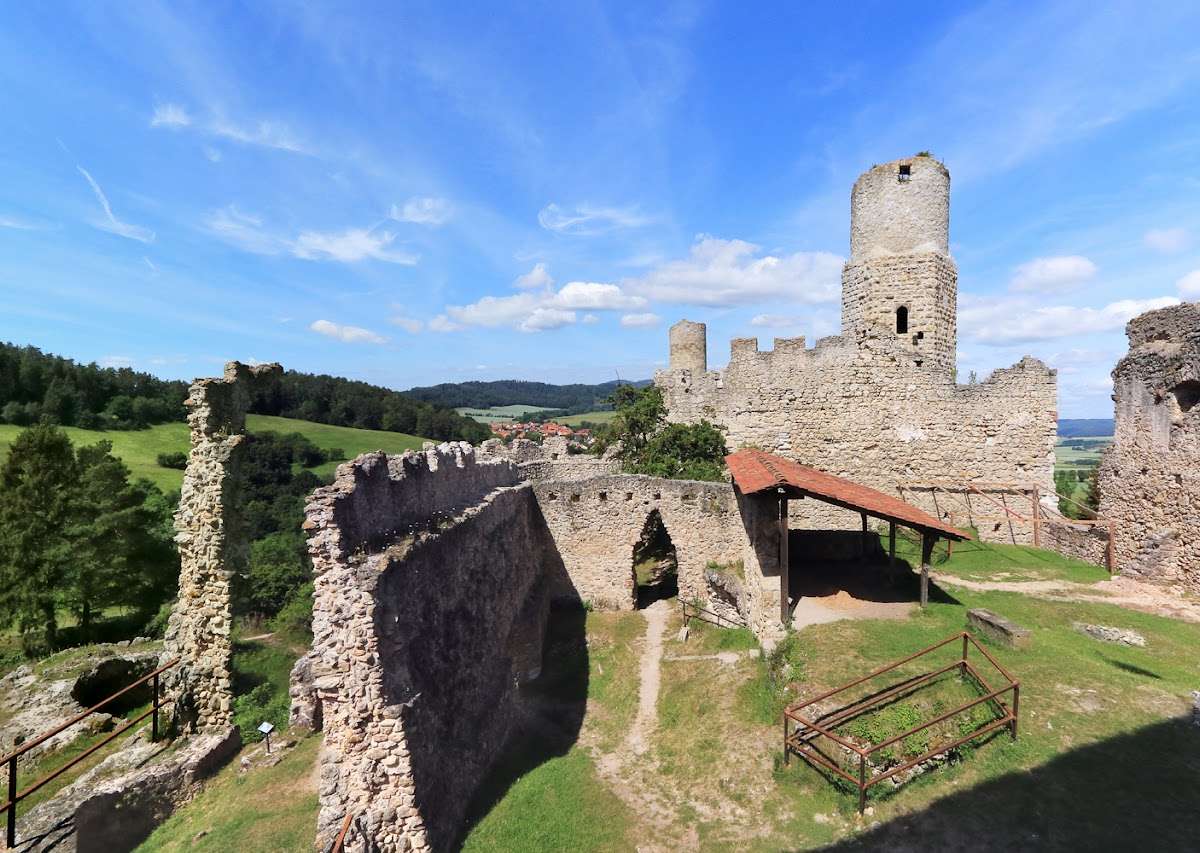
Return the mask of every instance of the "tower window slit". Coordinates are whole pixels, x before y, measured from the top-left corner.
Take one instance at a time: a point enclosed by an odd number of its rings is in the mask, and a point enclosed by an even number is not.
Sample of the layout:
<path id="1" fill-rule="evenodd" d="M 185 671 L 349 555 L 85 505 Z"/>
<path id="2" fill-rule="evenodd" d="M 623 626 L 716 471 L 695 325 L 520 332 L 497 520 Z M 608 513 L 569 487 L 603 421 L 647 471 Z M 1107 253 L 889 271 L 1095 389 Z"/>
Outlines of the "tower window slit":
<path id="1" fill-rule="evenodd" d="M 896 309 L 896 334 L 906 334 L 908 331 L 908 310 L 906 306 L 901 306 Z"/>

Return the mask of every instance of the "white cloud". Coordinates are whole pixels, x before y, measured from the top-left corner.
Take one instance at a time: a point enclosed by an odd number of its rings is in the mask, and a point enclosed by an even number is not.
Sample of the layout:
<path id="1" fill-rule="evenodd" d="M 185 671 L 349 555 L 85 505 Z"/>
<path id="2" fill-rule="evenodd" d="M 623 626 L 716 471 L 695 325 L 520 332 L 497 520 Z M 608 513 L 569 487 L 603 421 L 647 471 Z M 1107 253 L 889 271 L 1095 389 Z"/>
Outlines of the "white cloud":
<path id="1" fill-rule="evenodd" d="M 241 211 L 233 204 L 212 213 L 205 224 L 208 230 L 223 240 L 242 249 L 256 254 L 273 255 L 289 254 L 305 260 L 329 260 L 351 263 L 369 259 L 404 265 L 416 265 L 418 257 L 409 253 L 389 249 L 395 240 L 395 235 L 390 232 L 370 229 L 352 228 L 337 232 L 303 231 L 294 240 L 266 229 L 261 218 Z"/>
<path id="2" fill-rule="evenodd" d="M 14 217 L 0 215 L 0 228 L 5 228 L 17 230 L 38 230 L 39 226 L 21 219 Z"/>
<path id="3" fill-rule="evenodd" d="M 1001 345 L 1026 343 L 1080 335 L 1119 330 L 1132 318 L 1147 311 L 1178 304 L 1180 300 L 1174 297 L 1161 297 L 1149 299 L 1116 301 L 1101 308 L 1069 306 L 1035 306 L 1023 301 L 972 300 L 959 307 L 959 326 L 969 338 L 982 344 Z"/>
<path id="4" fill-rule="evenodd" d="M 646 298 L 626 295 L 618 285 L 603 283 L 574 281 L 567 284 L 559 290 L 555 298 L 557 304 L 565 308 L 591 310 L 617 310 L 641 307 L 646 304 Z"/>
<path id="5" fill-rule="evenodd" d="M 771 314 L 759 314 L 750 319 L 750 324 L 757 327 L 776 328 L 793 328 L 801 325 L 804 319 L 798 316 Z"/>
<path id="6" fill-rule="evenodd" d="M 620 320 L 621 327 L 630 328 L 645 328 L 657 326 L 662 321 L 658 315 L 651 313 L 624 314 Z"/>
<path id="7" fill-rule="evenodd" d="M 424 325 L 420 320 L 399 315 L 391 317 L 389 322 L 403 329 L 410 334 L 416 334 L 420 332 Z"/>
<path id="8" fill-rule="evenodd" d="M 573 324 L 577 321 L 576 311 L 613 311 L 641 307 L 646 304 L 645 298 L 627 295 L 619 285 L 591 282 L 570 282 L 558 290 L 528 291 L 506 296 L 486 296 L 471 304 L 462 306 L 447 306 L 444 315 L 457 328 L 476 326 L 491 328 L 507 326 L 526 332 L 542 331 Z"/>
<path id="9" fill-rule="evenodd" d="M 143 255 L 143 260 L 145 264 L 150 271 L 152 275 L 157 276 L 159 273 L 159 268 L 152 261 L 149 257 Z"/>
<path id="10" fill-rule="evenodd" d="M 309 328 L 315 332 L 348 343 L 361 343 L 382 344 L 386 343 L 387 339 L 366 329 L 354 326 L 337 324 L 323 319 L 312 322 Z"/>
<path id="11" fill-rule="evenodd" d="M 242 126 L 223 118 L 218 118 L 208 128 L 210 132 L 218 136 L 243 144 L 305 154 L 309 153 L 308 147 L 298 139 L 286 125 L 269 121 L 257 121 L 248 126 Z"/>
<path id="12" fill-rule="evenodd" d="M 192 119 L 183 106 L 172 103 L 165 103 L 156 105 L 150 124 L 153 127 L 183 128 L 192 125 Z"/>
<path id="13" fill-rule="evenodd" d="M 587 314 L 582 317 L 580 322 L 586 325 L 592 325 L 596 324 L 600 322 L 600 318 L 594 314 Z"/>
<path id="14" fill-rule="evenodd" d="M 1143 238 L 1144 244 L 1149 248 L 1164 253 L 1175 253 L 1180 252 L 1188 248 L 1191 242 L 1189 233 L 1185 228 L 1177 227 L 1164 229 L 1153 229 L 1146 232 Z"/>
<path id="15" fill-rule="evenodd" d="M 1091 279 L 1097 272 L 1097 266 L 1086 257 L 1079 256 L 1040 257 L 1016 267 L 1011 283 L 1011 289 L 1018 292 L 1047 291 L 1066 289 L 1079 285 Z"/>
<path id="16" fill-rule="evenodd" d="M 1179 291 L 1182 296 L 1200 299 L 1200 268 L 1185 275 L 1177 281 L 1177 286 Z"/>
<path id="17" fill-rule="evenodd" d="M 397 221 L 436 226 L 442 225 L 453 216 L 453 207 L 447 199 L 428 197 L 414 197 L 406 201 L 403 206 L 393 205 L 391 209 L 390 217 Z"/>
<path id="18" fill-rule="evenodd" d="M 134 362 L 132 357 L 121 355 L 107 355 L 98 360 L 99 367 L 116 369 L 125 368 L 133 368 Z"/>
<path id="19" fill-rule="evenodd" d="M 445 333 L 459 331 L 465 328 L 461 325 L 452 321 L 444 314 L 440 314 L 429 321 L 428 328 L 432 331 Z"/>
<path id="20" fill-rule="evenodd" d="M 415 265 L 418 260 L 417 256 L 404 252 L 388 251 L 387 247 L 393 243 L 396 235 L 385 231 L 376 232 L 369 229 L 355 229 L 351 228 L 339 233 L 308 231 L 301 233 L 292 246 L 292 252 L 296 257 L 312 260 L 333 260 L 343 262 L 355 262 L 368 259 L 404 265 Z"/>
<path id="21" fill-rule="evenodd" d="M 513 284 L 517 289 L 528 290 L 550 287 L 554 284 L 554 279 L 549 275 L 546 263 L 537 263 L 530 272 L 518 277 Z"/>
<path id="22" fill-rule="evenodd" d="M 76 165 L 78 170 L 88 182 L 97 198 L 105 215 L 105 219 L 92 223 L 98 228 L 120 236 L 146 243 L 153 242 L 155 238 L 155 234 L 152 230 L 120 221 L 115 215 L 105 194 L 90 173 L 81 166 Z"/>
<path id="23" fill-rule="evenodd" d="M 583 236 L 599 234 L 619 229 L 641 227 L 653 223 L 654 219 L 643 214 L 635 207 L 598 207 L 590 205 L 579 205 L 569 211 L 551 202 L 538 213 L 538 222 L 543 228 L 557 233 Z"/>
<path id="24" fill-rule="evenodd" d="M 204 149 L 204 155 L 211 163 L 216 163 L 220 162 L 222 158 L 222 154 L 220 150 L 210 146 L 206 146 Z"/>
<path id="25" fill-rule="evenodd" d="M 531 332 L 554 329 L 564 326 L 574 324 L 576 320 L 576 315 L 574 311 L 545 307 L 538 307 L 519 325 L 520 331 Z"/>
<path id="26" fill-rule="evenodd" d="M 688 258 L 668 262 L 641 277 L 624 282 L 625 290 L 661 301 L 682 304 L 712 306 L 785 301 L 811 304 L 837 301 L 840 297 L 840 277 L 843 259 L 828 252 L 801 252 L 781 257 L 759 254 L 761 247 L 742 240 L 727 240 L 701 234 L 692 246 Z"/>

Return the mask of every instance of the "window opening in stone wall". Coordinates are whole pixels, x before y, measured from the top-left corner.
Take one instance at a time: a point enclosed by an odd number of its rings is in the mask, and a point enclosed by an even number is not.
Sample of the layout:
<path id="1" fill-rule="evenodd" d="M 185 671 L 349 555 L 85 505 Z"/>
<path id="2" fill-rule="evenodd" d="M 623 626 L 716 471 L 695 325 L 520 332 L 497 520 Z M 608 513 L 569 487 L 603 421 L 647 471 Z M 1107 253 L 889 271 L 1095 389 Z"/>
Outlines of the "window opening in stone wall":
<path id="1" fill-rule="evenodd" d="M 1186 380 L 1173 388 L 1172 392 L 1181 411 L 1186 413 L 1191 410 L 1200 398 L 1200 381 L 1194 380 Z"/>
<path id="2" fill-rule="evenodd" d="M 898 180 L 901 182 L 908 182 L 911 178 L 911 164 L 900 164 L 898 172 Z"/>
<path id="3" fill-rule="evenodd" d="M 908 310 L 906 306 L 901 306 L 896 309 L 896 330 L 897 334 L 906 334 L 908 331 Z"/>
<path id="4" fill-rule="evenodd" d="M 678 565 L 675 547 L 664 525 L 659 511 L 655 509 L 649 513 L 638 540 L 633 549 L 632 565 L 636 588 L 637 608 L 644 608 L 656 601 L 678 597 Z"/>
<path id="5" fill-rule="evenodd" d="M 599 501 L 604 502 L 608 500 L 608 495 L 606 491 L 599 491 Z"/>

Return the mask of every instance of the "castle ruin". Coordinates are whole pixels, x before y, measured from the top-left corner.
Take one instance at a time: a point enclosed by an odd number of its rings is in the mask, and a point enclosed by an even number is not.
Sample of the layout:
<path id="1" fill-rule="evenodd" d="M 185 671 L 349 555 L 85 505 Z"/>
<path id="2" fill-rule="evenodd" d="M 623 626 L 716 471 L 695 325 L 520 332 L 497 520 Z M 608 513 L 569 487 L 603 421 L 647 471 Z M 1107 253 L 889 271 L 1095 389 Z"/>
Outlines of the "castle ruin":
<path id="1" fill-rule="evenodd" d="M 851 253 L 842 273 L 842 335 L 820 339 L 810 348 L 804 338 L 776 338 L 771 351 L 759 351 L 757 338 L 733 339 L 728 366 L 716 372 L 708 369 L 705 325 L 684 320 L 670 329 L 669 367 L 655 375 L 672 421 L 689 423 L 705 419 L 724 427 L 729 448 L 756 447 L 911 500 L 932 513 L 944 514 L 924 484 L 934 481 L 1022 485 L 1053 495 L 1054 446 L 1057 428 L 1057 373 L 1030 356 L 976 384 L 958 384 L 955 371 L 957 270 L 949 251 L 949 173 L 945 166 L 930 156 L 918 156 L 873 167 L 857 179 L 851 197 Z M 1032 524 L 1017 521 L 994 528 L 979 526 L 983 537 L 1032 542 Z M 856 518 L 832 507 L 807 521 L 822 527 L 853 527 Z"/>
<path id="2" fill-rule="evenodd" d="M 1121 573 L 1200 590 L 1200 425 L 1200 303 L 1187 303 L 1146 313 L 1126 324 L 1130 352 L 1114 368 L 1115 433 L 1113 442 L 1103 455 L 1099 475 L 1101 516 L 1114 520 L 1114 548 Z"/>

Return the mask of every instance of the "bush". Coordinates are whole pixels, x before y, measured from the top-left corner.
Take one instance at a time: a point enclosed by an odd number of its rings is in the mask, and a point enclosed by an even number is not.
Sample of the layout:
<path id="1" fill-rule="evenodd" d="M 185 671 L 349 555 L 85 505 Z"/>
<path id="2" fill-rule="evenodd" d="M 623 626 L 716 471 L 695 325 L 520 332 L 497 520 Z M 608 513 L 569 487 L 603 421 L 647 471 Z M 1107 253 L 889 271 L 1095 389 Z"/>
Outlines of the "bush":
<path id="1" fill-rule="evenodd" d="M 311 581 L 295 589 L 277 615 L 270 620 L 269 626 L 272 631 L 285 635 L 289 639 L 303 640 L 307 644 L 311 643 L 312 633 L 313 584 Z"/>
<path id="2" fill-rule="evenodd" d="M 339 447 L 332 447 L 325 450 L 325 455 L 329 461 L 342 461 L 347 458 L 346 451 Z"/>
<path id="3" fill-rule="evenodd" d="M 186 468 L 188 460 L 188 454 L 185 452 L 171 452 L 157 454 L 157 464 L 162 467 L 171 469 L 182 470 Z"/>
<path id="4" fill-rule="evenodd" d="M 234 721 L 241 733 L 242 740 L 247 743 L 259 740 L 258 726 L 264 721 L 269 722 L 280 730 L 286 729 L 289 717 L 290 700 L 286 691 L 278 691 L 267 681 L 256 686 L 248 693 L 234 698 Z"/>
<path id="5" fill-rule="evenodd" d="M 173 610 L 175 603 L 175 599 L 171 599 L 163 603 L 157 612 L 150 620 L 143 629 L 147 636 L 155 638 L 162 638 L 165 634 L 169 618 Z"/>

